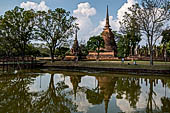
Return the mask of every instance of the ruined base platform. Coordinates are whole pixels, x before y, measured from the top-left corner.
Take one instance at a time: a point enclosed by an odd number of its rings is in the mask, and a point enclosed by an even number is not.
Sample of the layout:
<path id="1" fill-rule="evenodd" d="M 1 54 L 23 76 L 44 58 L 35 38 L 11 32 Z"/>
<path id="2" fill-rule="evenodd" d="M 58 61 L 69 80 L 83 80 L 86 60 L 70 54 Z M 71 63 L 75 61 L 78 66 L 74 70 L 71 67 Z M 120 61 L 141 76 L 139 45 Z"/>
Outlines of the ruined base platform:
<path id="1" fill-rule="evenodd" d="M 67 61 L 75 61 L 77 58 L 77 56 L 73 56 L 69 55 L 71 56 L 65 56 L 64 60 Z"/>
<path id="2" fill-rule="evenodd" d="M 105 52 L 100 52 L 99 55 L 99 60 L 118 60 L 119 58 L 115 56 L 115 52 L 113 51 L 103 51 Z M 93 51 L 89 52 L 88 56 L 86 58 L 89 60 L 96 60 L 98 53 Z"/>

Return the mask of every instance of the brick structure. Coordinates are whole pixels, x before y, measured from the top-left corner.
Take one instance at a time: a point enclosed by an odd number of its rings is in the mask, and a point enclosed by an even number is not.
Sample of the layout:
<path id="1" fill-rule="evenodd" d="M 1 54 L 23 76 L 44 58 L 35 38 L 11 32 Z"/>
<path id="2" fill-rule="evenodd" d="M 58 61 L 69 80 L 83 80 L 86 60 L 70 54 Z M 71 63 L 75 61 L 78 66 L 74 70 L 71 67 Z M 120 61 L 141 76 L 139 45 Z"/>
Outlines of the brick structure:
<path id="1" fill-rule="evenodd" d="M 116 42 L 115 41 L 113 32 L 112 34 L 112 29 L 110 28 L 109 21 L 108 6 L 107 6 L 106 21 L 106 23 L 103 30 L 102 35 L 103 38 L 105 43 L 105 47 L 104 50 L 107 51 L 114 51 L 114 54 L 116 54 L 117 50 Z"/>
<path id="2" fill-rule="evenodd" d="M 76 31 L 74 43 L 72 48 L 71 49 L 71 53 L 70 54 L 74 56 L 78 56 L 80 53 L 80 49 L 77 38 L 77 31 Z"/>
<path id="3" fill-rule="evenodd" d="M 99 60 L 113 60 L 117 58 L 116 55 L 117 57 L 117 46 L 115 41 L 115 37 L 113 33 L 111 27 L 110 29 L 109 18 L 108 7 L 107 5 L 106 19 L 106 23 L 103 30 L 102 35 L 101 33 L 103 40 L 104 38 L 104 42 L 105 44 L 103 49 L 102 47 L 103 52 L 100 52 Z M 91 60 L 95 60 L 97 57 L 97 53 L 93 51 L 89 51 L 89 53 L 87 57 L 87 59 Z"/>
<path id="4" fill-rule="evenodd" d="M 77 31 L 76 31 L 74 43 L 71 49 L 70 55 L 65 56 L 64 60 L 78 60 L 79 55 L 80 57 L 81 51 L 78 43 L 77 36 Z"/>

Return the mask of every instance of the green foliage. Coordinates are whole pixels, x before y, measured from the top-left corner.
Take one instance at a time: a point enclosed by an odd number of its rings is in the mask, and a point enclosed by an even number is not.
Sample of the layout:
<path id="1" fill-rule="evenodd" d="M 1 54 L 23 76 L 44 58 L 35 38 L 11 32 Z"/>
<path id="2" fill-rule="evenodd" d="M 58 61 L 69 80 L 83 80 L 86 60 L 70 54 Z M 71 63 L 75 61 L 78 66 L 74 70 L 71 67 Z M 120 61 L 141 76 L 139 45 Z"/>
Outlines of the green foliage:
<path id="1" fill-rule="evenodd" d="M 136 108 L 136 105 L 139 100 L 139 99 L 141 92 L 141 87 L 139 83 L 139 79 L 131 78 L 120 78 L 117 80 L 117 84 L 115 88 L 116 94 L 117 92 L 116 98 L 119 99 L 123 99 L 124 94 L 125 95 L 125 99 L 126 99 L 128 100 L 131 107 Z"/>
<path id="2" fill-rule="evenodd" d="M 87 47 L 89 51 L 90 50 L 95 51 L 99 53 L 100 52 L 100 48 L 103 48 L 104 46 L 104 41 L 102 37 L 100 36 L 93 36 L 92 38 L 91 36 L 87 43 Z"/>
<path id="3" fill-rule="evenodd" d="M 31 39 L 33 39 L 34 21 L 35 14 L 33 10 L 29 10 L 25 11 L 24 9 L 17 7 L 13 8 L 15 9 L 5 12 L 5 13 L 0 19 L 1 19 L 0 26 L 0 38 L 3 38 L 4 40 L 3 48 L 11 47 L 10 48 L 11 51 L 14 47 L 15 48 L 17 52 L 23 56 L 25 56 L 25 51 L 26 47 L 29 43 Z"/>
<path id="4" fill-rule="evenodd" d="M 128 47 L 129 51 L 128 49 L 129 52 L 131 48 L 132 49 L 132 53 L 130 54 L 134 55 L 134 51 L 136 47 L 139 43 L 141 40 L 140 26 L 136 19 L 134 17 L 127 13 L 124 13 L 126 14 L 122 17 L 124 17 L 122 21 L 123 22 L 120 22 L 121 27 L 120 28 L 121 32 L 126 35 L 125 36 L 124 42 L 125 41 L 124 43 L 129 45 L 125 45 L 123 46 Z M 128 51 L 127 53 L 126 51 L 126 56 L 129 55 Z"/>
<path id="5" fill-rule="evenodd" d="M 34 47 L 34 45 L 33 44 L 29 44 L 26 49 L 26 55 L 32 56 L 30 55 L 36 56 L 40 56 L 41 54 L 39 50 L 37 49 L 39 48 Z"/>
<path id="6" fill-rule="evenodd" d="M 147 37 L 147 42 L 149 46 L 150 56 L 150 65 L 153 65 L 153 48 L 156 43 L 156 42 L 160 37 L 164 29 L 165 23 L 169 21 L 170 17 L 170 2 L 167 0 L 142 0 L 142 4 L 141 5 L 137 4 L 134 5 L 130 8 L 129 9 L 130 13 L 127 15 L 131 15 L 129 16 L 135 19 L 134 20 L 138 23 L 136 24 L 139 25 L 140 29 L 140 31 L 143 35 Z M 160 16 L 157 16 L 158 15 Z"/>
<path id="7" fill-rule="evenodd" d="M 67 96 L 69 96 L 68 85 L 65 84 L 64 81 L 56 82 L 58 83 L 54 84 L 54 74 L 51 75 L 50 81 L 48 86 L 50 86 L 45 90 L 35 91 L 31 89 L 31 85 L 34 84 L 35 80 L 36 80 L 35 77 L 40 74 L 34 75 L 33 75 L 22 73 L 19 73 L 15 74 L 11 74 L 10 77 L 7 74 L 7 79 L 2 79 L 1 77 L 0 84 L 0 111 L 2 113 L 10 112 L 11 113 L 48 113 L 68 113 L 75 112 L 77 111 L 77 107 L 75 103 Z"/>
<path id="8" fill-rule="evenodd" d="M 22 8 L 16 7 L 12 10 L 6 11 L 4 15 L 0 17 L 0 55 L 5 56 L 21 56 L 22 54 L 23 58 L 26 55 L 43 56 L 47 56 L 51 55 L 52 59 L 54 59 L 55 49 L 62 46 L 64 42 L 66 42 L 67 38 L 71 36 L 74 32 L 74 27 L 78 27 L 72 23 L 77 19 L 69 15 L 71 14 L 65 10 L 60 8 L 55 9 L 54 11 L 50 10 L 47 12 L 43 11 L 39 11 L 35 13 L 33 10 L 25 10 Z M 30 45 L 30 41 L 35 39 L 37 40 L 44 41 L 47 45 L 50 51 L 48 51 L 46 47 L 44 51 L 41 47 L 39 48 L 35 47 L 32 45 Z"/>
<path id="9" fill-rule="evenodd" d="M 58 47 L 55 52 L 56 56 L 63 57 L 66 55 L 66 54 L 70 49 L 66 47 Z"/>
<path id="10" fill-rule="evenodd" d="M 164 30 L 162 33 L 163 38 L 162 39 L 161 43 L 166 47 L 167 53 L 170 57 L 170 29 L 168 30 Z"/>
<path id="11" fill-rule="evenodd" d="M 170 29 L 168 30 L 169 29 L 165 30 L 162 32 L 162 35 L 163 37 L 161 43 L 165 44 L 169 42 L 170 40 Z"/>
<path id="12" fill-rule="evenodd" d="M 80 49 L 82 57 L 83 56 L 87 56 L 88 54 L 88 49 L 86 45 L 84 44 L 80 44 Z"/>
<path id="13" fill-rule="evenodd" d="M 39 94 L 33 102 L 33 107 L 32 112 L 40 113 L 44 112 L 57 113 L 71 113 L 72 111 L 76 112 L 77 111 L 77 107 L 73 101 L 69 98 L 68 97 L 70 93 L 69 91 L 65 91 L 69 89 L 68 85 L 66 85 L 64 81 L 61 81 L 55 84 L 54 83 L 54 74 L 52 74 L 51 77 L 48 89 L 45 91 L 40 92 L 37 94 Z"/>
<path id="14" fill-rule="evenodd" d="M 85 92 L 87 96 L 86 99 L 87 97 L 88 102 L 94 104 L 92 105 L 101 104 L 102 103 L 104 99 L 104 95 L 100 93 L 99 94 L 99 90 L 100 89 L 96 88 L 91 90 L 89 89 L 88 88 L 86 92 Z"/>
<path id="15" fill-rule="evenodd" d="M 87 43 L 87 49 L 91 51 L 96 51 L 98 53 L 97 58 L 98 61 L 99 57 L 99 53 L 101 52 L 100 48 L 104 48 L 104 41 L 102 37 L 100 36 L 93 36 L 92 38 L 91 36 Z"/>
<path id="16" fill-rule="evenodd" d="M 36 31 L 36 36 L 38 40 L 46 42 L 48 47 L 50 50 L 51 58 L 52 62 L 54 61 L 54 57 L 55 49 L 62 44 L 62 43 L 67 41 L 67 40 L 74 32 L 75 25 L 72 23 L 77 19 L 72 16 L 70 16 L 70 12 L 68 12 L 65 10 L 61 8 L 58 8 L 53 11 L 52 10 L 48 10 L 48 12 L 42 11 L 38 11 L 36 17 L 36 25 L 38 29 Z"/>
<path id="17" fill-rule="evenodd" d="M 130 43 L 128 35 L 124 35 L 125 36 L 121 36 L 119 39 L 117 44 L 118 48 L 118 57 L 125 57 L 129 56 L 130 50 Z"/>

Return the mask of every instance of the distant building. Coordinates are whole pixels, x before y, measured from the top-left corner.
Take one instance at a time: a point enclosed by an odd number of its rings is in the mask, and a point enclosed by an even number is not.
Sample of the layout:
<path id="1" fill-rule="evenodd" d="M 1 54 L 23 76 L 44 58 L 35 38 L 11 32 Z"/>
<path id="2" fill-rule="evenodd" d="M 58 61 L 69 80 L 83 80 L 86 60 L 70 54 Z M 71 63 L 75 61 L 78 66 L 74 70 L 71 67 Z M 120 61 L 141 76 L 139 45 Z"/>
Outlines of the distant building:
<path id="1" fill-rule="evenodd" d="M 74 43 L 71 49 L 71 53 L 69 54 L 76 56 L 78 56 L 80 53 L 80 49 L 77 38 L 77 31 L 76 31 Z"/>
<path id="2" fill-rule="evenodd" d="M 77 38 L 77 31 L 76 31 L 74 43 L 71 49 L 70 54 L 70 55 L 65 56 L 64 60 L 79 60 L 79 59 L 81 52 Z"/>

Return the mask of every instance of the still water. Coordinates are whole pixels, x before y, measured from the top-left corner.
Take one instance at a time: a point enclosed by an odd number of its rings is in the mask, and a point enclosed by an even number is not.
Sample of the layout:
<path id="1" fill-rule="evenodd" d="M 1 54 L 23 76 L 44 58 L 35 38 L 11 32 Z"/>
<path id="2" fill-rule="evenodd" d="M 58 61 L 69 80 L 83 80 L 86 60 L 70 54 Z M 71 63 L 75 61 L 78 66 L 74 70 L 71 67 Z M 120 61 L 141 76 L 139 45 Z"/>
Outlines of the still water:
<path id="1" fill-rule="evenodd" d="M 148 77 L 140 76 L 115 74 L 103 73 L 92 73 L 74 72 L 70 72 L 62 71 L 60 72 L 31 72 L 19 73 L 2 76 L 0 78 L 0 113 L 64 113 L 123 113 L 121 112 L 130 113 L 157 113 L 170 112 L 170 78 L 157 76 L 157 77 L 152 76 Z"/>

